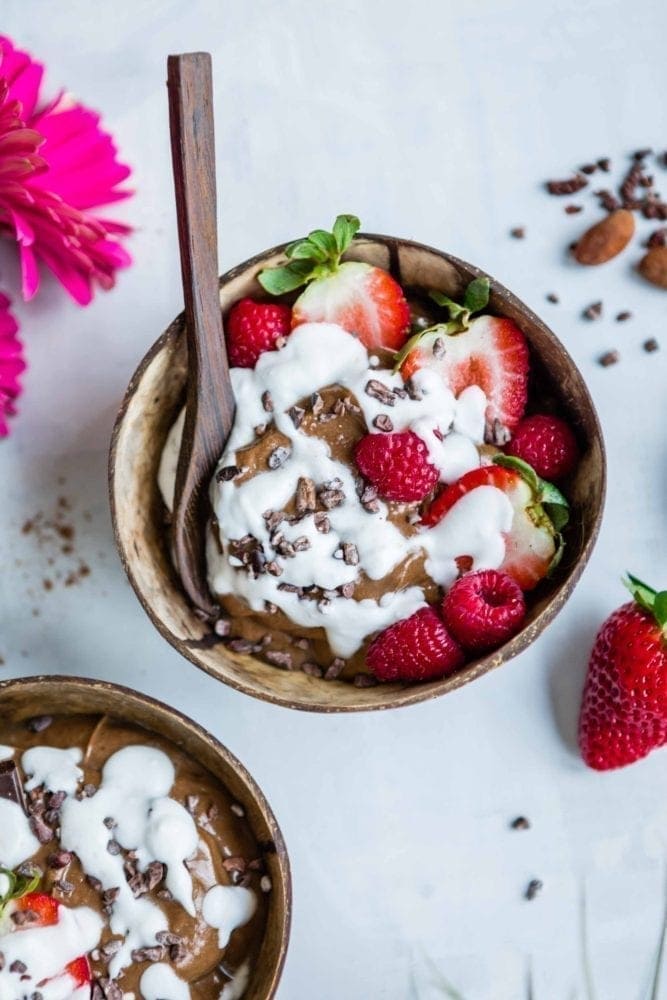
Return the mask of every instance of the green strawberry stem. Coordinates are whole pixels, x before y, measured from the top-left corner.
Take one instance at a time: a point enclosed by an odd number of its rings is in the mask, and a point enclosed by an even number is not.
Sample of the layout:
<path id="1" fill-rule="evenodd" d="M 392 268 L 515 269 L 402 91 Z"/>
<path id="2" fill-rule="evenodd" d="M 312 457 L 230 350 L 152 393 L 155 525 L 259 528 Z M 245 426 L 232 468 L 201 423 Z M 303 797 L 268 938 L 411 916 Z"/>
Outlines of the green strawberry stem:
<path id="1" fill-rule="evenodd" d="M 13 900 L 18 899 L 34 891 L 40 883 L 40 874 L 34 874 L 31 875 L 13 871 L 0 866 L 0 874 L 6 877 L 9 882 L 9 887 L 5 893 L 0 898 L 0 917 L 8 904 Z"/>
<path id="2" fill-rule="evenodd" d="M 443 293 L 436 290 L 429 291 L 429 295 L 437 304 L 446 308 L 449 314 L 449 321 L 444 323 L 438 323 L 416 333 L 410 337 L 397 356 L 394 367 L 394 371 L 398 371 L 408 356 L 424 337 L 437 335 L 448 336 L 454 336 L 463 332 L 468 328 L 472 316 L 487 307 L 489 299 L 490 287 L 490 280 L 485 277 L 479 277 L 470 282 L 465 291 L 462 305 L 456 302 Z"/>
<path id="3" fill-rule="evenodd" d="M 628 572 L 627 578 L 622 581 L 632 595 L 636 603 L 652 615 L 664 634 L 667 635 L 667 591 L 657 591 Z"/>
<path id="4" fill-rule="evenodd" d="M 556 544 L 556 550 L 547 571 L 547 576 L 552 575 L 562 559 L 566 543 L 561 532 L 569 522 L 569 502 L 555 485 L 540 478 L 530 464 L 517 457 L 500 454 L 493 457 L 494 464 L 510 469 L 518 473 L 529 485 L 533 493 L 534 503 L 528 510 L 536 524 L 545 524 L 553 534 Z"/>
<path id="5" fill-rule="evenodd" d="M 298 288 L 314 280 L 334 274 L 340 265 L 342 256 L 349 247 L 360 227 L 360 220 L 355 216 L 347 214 L 338 216 L 335 221 L 331 233 L 324 230 L 314 230 L 304 239 L 290 243 L 284 252 L 290 261 L 286 265 L 265 269 L 259 273 L 258 279 L 263 288 L 272 295 L 280 295 Z"/>

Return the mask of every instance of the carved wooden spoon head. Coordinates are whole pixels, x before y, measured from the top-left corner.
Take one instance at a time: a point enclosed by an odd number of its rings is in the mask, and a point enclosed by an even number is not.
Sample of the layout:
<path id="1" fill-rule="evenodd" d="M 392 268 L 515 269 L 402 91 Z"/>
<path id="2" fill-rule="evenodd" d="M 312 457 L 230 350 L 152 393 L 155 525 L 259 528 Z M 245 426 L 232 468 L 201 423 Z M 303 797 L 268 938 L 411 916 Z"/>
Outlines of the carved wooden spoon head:
<path id="1" fill-rule="evenodd" d="M 206 528 L 210 515 L 208 490 L 215 466 L 223 452 L 233 422 L 234 403 L 223 331 L 219 295 L 217 244 L 217 216 L 211 58 L 207 52 L 168 56 L 168 82 L 170 130 L 188 351 L 188 373 L 185 421 L 176 477 L 172 527 L 172 538 L 175 561 L 185 590 L 194 605 L 211 614 L 217 609 L 206 580 L 205 540 Z"/>

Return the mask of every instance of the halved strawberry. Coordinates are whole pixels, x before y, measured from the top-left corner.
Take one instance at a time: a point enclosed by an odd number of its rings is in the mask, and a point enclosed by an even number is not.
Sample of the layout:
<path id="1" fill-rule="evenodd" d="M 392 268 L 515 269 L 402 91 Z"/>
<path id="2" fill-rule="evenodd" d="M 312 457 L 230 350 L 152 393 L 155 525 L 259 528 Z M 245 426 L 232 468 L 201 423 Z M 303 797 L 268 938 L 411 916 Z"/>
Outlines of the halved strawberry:
<path id="1" fill-rule="evenodd" d="M 27 912 L 36 915 L 24 924 L 11 920 L 16 929 L 27 927 L 40 927 L 56 925 L 58 921 L 59 902 L 53 897 L 41 892 L 30 892 L 18 898 L 14 898 L 8 904 L 2 915 L 12 918 L 12 914 Z"/>
<path id="2" fill-rule="evenodd" d="M 92 978 L 92 972 L 88 958 L 84 955 L 70 962 L 65 968 L 64 972 L 74 980 L 75 986 L 77 988 L 91 982 Z"/>
<path id="3" fill-rule="evenodd" d="M 277 296 L 306 285 L 292 309 L 292 329 L 306 322 L 331 322 L 358 336 L 367 348 L 400 349 L 405 342 L 410 325 L 410 309 L 400 286 L 384 269 L 363 262 L 351 261 L 341 262 L 341 256 L 349 247 L 360 225 L 359 219 L 350 215 L 341 215 L 335 220 L 332 233 L 315 229 L 306 239 L 290 244 L 285 253 L 290 259 L 286 266 L 263 270 L 257 278 L 265 290 Z"/>
<path id="4" fill-rule="evenodd" d="M 397 366 L 406 380 L 421 368 L 431 367 L 440 372 L 456 397 L 468 386 L 477 385 L 486 393 L 487 401 L 486 422 L 493 429 L 498 424 L 511 431 L 522 417 L 526 406 L 529 363 L 529 353 L 525 338 L 514 322 L 508 318 L 485 315 L 472 318 L 473 314 L 488 305 L 489 279 L 476 279 L 467 288 L 462 306 L 437 292 L 431 293 L 434 299 L 449 309 L 450 321 L 433 326 L 411 338 L 402 350 Z"/>
<path id="5" fill-rule="evenodd" d="M 430 528 L 437 524 L 459 499 L 476 488 L 489 485 L 501 490 L 508 497 L 514 511 L 511 529 L 505 536 L 506 549 L 504 561 L 499 568 L 510 576 L 525 590 L 530 590 L 556 566 L 561 557 L 564 544 L 560 532 L 568 521 L 568 508 L 566 500 L 554 486 L 541 480 L 525 462 L 508 456 L 496 456 L 493 464 L 470 471 L 455 483 L 445 488 L 431 503 L 422 517 L 422 524 Z"/>

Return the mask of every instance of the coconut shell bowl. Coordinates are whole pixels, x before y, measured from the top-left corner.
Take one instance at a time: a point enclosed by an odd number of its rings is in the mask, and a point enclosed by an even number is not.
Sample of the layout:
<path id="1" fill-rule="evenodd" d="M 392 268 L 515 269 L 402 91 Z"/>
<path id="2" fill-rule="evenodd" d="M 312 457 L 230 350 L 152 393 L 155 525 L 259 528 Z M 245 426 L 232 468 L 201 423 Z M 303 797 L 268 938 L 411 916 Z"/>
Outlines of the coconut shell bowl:
<path id="1" fill-rule="evenodd" d="M 237 805 L 257 843 L 263 845 L 263 859 L 272 885 L 267 897 L 266 922 L 259 952 L 253 963 L 250 980 L 244 994 L 245 1000 L 271 1000 L 277 989 L 286 954 L 290 928 L 292 899 L 289 861 L 280 829 L 270 808 L 260 789 L 241 763 L 207 731 L 176 710 L 152 698 L 127 688 L 96 680 L 61 676 L 38 676 L 0 682 L 0 736 L 8 724 L 15 724 L 44 715 L 45 709 L 53 716 L 105 715 L 146 730 L 149 742 L 151 732 L 169 740 L 216 779 Z"/>
<path id="2" fill-rule="evenodd" d="M 247 654 L 232 651 L 215 637 L 188 602 L 171 559 L 169 532 L 157 480 L 160 457 L 169 430 L 184 403 L 187 363 L 183 316 L 178 316 L 149 350 L 131 380 L 114 426 L 110 457 L 110 498 L 116 540 L 123 566 L 142 605 L 158 630 L 184 657 L 214 677 L 240 691 L 286 707 L 325 712 L 383 709 L 409 705 L 447 693 L 505 663 L 528 647 L 553 620 L 573 590 L 589 558 L 598 533 L 604 504 L 606 471 L 603 439 L 595 408 L 580 372 L 554 333 L 514 295 L 492 279 L 489 311 L 511 318 L 523 332 L 530 346 L 532 379 L 539 384 L 539 391 L 574 428 L 580 447 L 580 461 L 566 490 L 571 507 L 564 558 L 554 574 L 529 595 L 527 616 L 522 630 L 501 648 L 468 663 L 457 672 L 435 681 L 413 685 L 385 684 L 360 688 L 345 680 L 326 681 L 299 671 L 281 670 Z M 437 289 L 457 300 L 469 282 L 483 274 L 477 268 L 439 250 L 402 239 L 359 234 L 345 257 L 387 268 L 405 289 Z M 258 271 L 285 262 L 284 247 L 274 248 L 234 268 L 220 278 L 220 299 L 223 316 L 240 297 L 264 295 L 257 279 Z"/>

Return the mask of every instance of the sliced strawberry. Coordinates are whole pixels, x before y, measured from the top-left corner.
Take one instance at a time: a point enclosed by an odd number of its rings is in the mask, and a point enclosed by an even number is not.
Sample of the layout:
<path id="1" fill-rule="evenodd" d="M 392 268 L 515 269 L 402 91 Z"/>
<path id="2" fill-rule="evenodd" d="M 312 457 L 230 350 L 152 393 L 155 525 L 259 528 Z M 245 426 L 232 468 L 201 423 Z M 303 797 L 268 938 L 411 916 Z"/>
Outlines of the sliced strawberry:
<path id="1" fill-rule="evenodd" d="M 75 986 L 77 988 L 91 982 L 92 978 L 92 972 L 88 958 L 84 955 L 70 962 L 65 968 L 64 972 L 74 980 Z"/>
<path id="2" fill-rule="evenodd" d="M 506 318 L 484 315 L 471 320 L 469 326 L 461 332 L 447 333 L 439 326 L 426 331 L 421 335 L 403 361 L 400 371 L 406 380 L 422 367 L 434 368 L 442 374 L 455 396 L 471 385 L 480 386 L 487 398 L 486 420 L 492 427 L 496 420 L 511 431 L 522 417 L 526 406 L 529 354 L 524 336 L 514 322 Z"/>
<path id="3" fill-rule="evenodd" d="M 509 499 L 514 511 L 514 515 L 510 531 L 505 536 L 506 551 L 504 560 L 499 569 L 509 575 L 525 590 L 530 590 L 554 568 L 562 552 L 563 543 L 559 533 L 567 521 L 567 503 L 558 490 L 550 484 L 539 479 L 531 468 L 519 460 L 499 455 L 494 464 L 470 471 L 455 483 L 445 488 L 428 507 L 422 518 L 422 524 L 431 528 L 438 523 L 459 499 L 476 488 L 489 485 L 501 490 Z"/>
<path id="4" fill-rule="evenodd" d="M 341 262 L 341 256 L 349 247 L 360 225 L 357 217 L 346 215 L 337 218 L 331 233 L 316 229 L 305 239 L 289 245 L 285 251 L 290 261 L 286 266 L 264 270 L 258 279 L 267 292 L 277 295 L 307 285 L 292 308 L 292 328 L 307 322 L 327 322 L 336 323 L 357 336 L 367 348 L 399 349 L 404 345 L 410 325 L 410 309 L 400 286 L 384 269 L 362 262 Z"/>
<path id="5" fill-rule="evenodd" d="M 44 893 L 38 892 L 32 892 L 11 901 L 7 909 L 8 914 L 29 911 L 37 916 L 22 926 L 36 927 L 51 926 L 57 924 L 59 903 L 56 899 Z"/>

